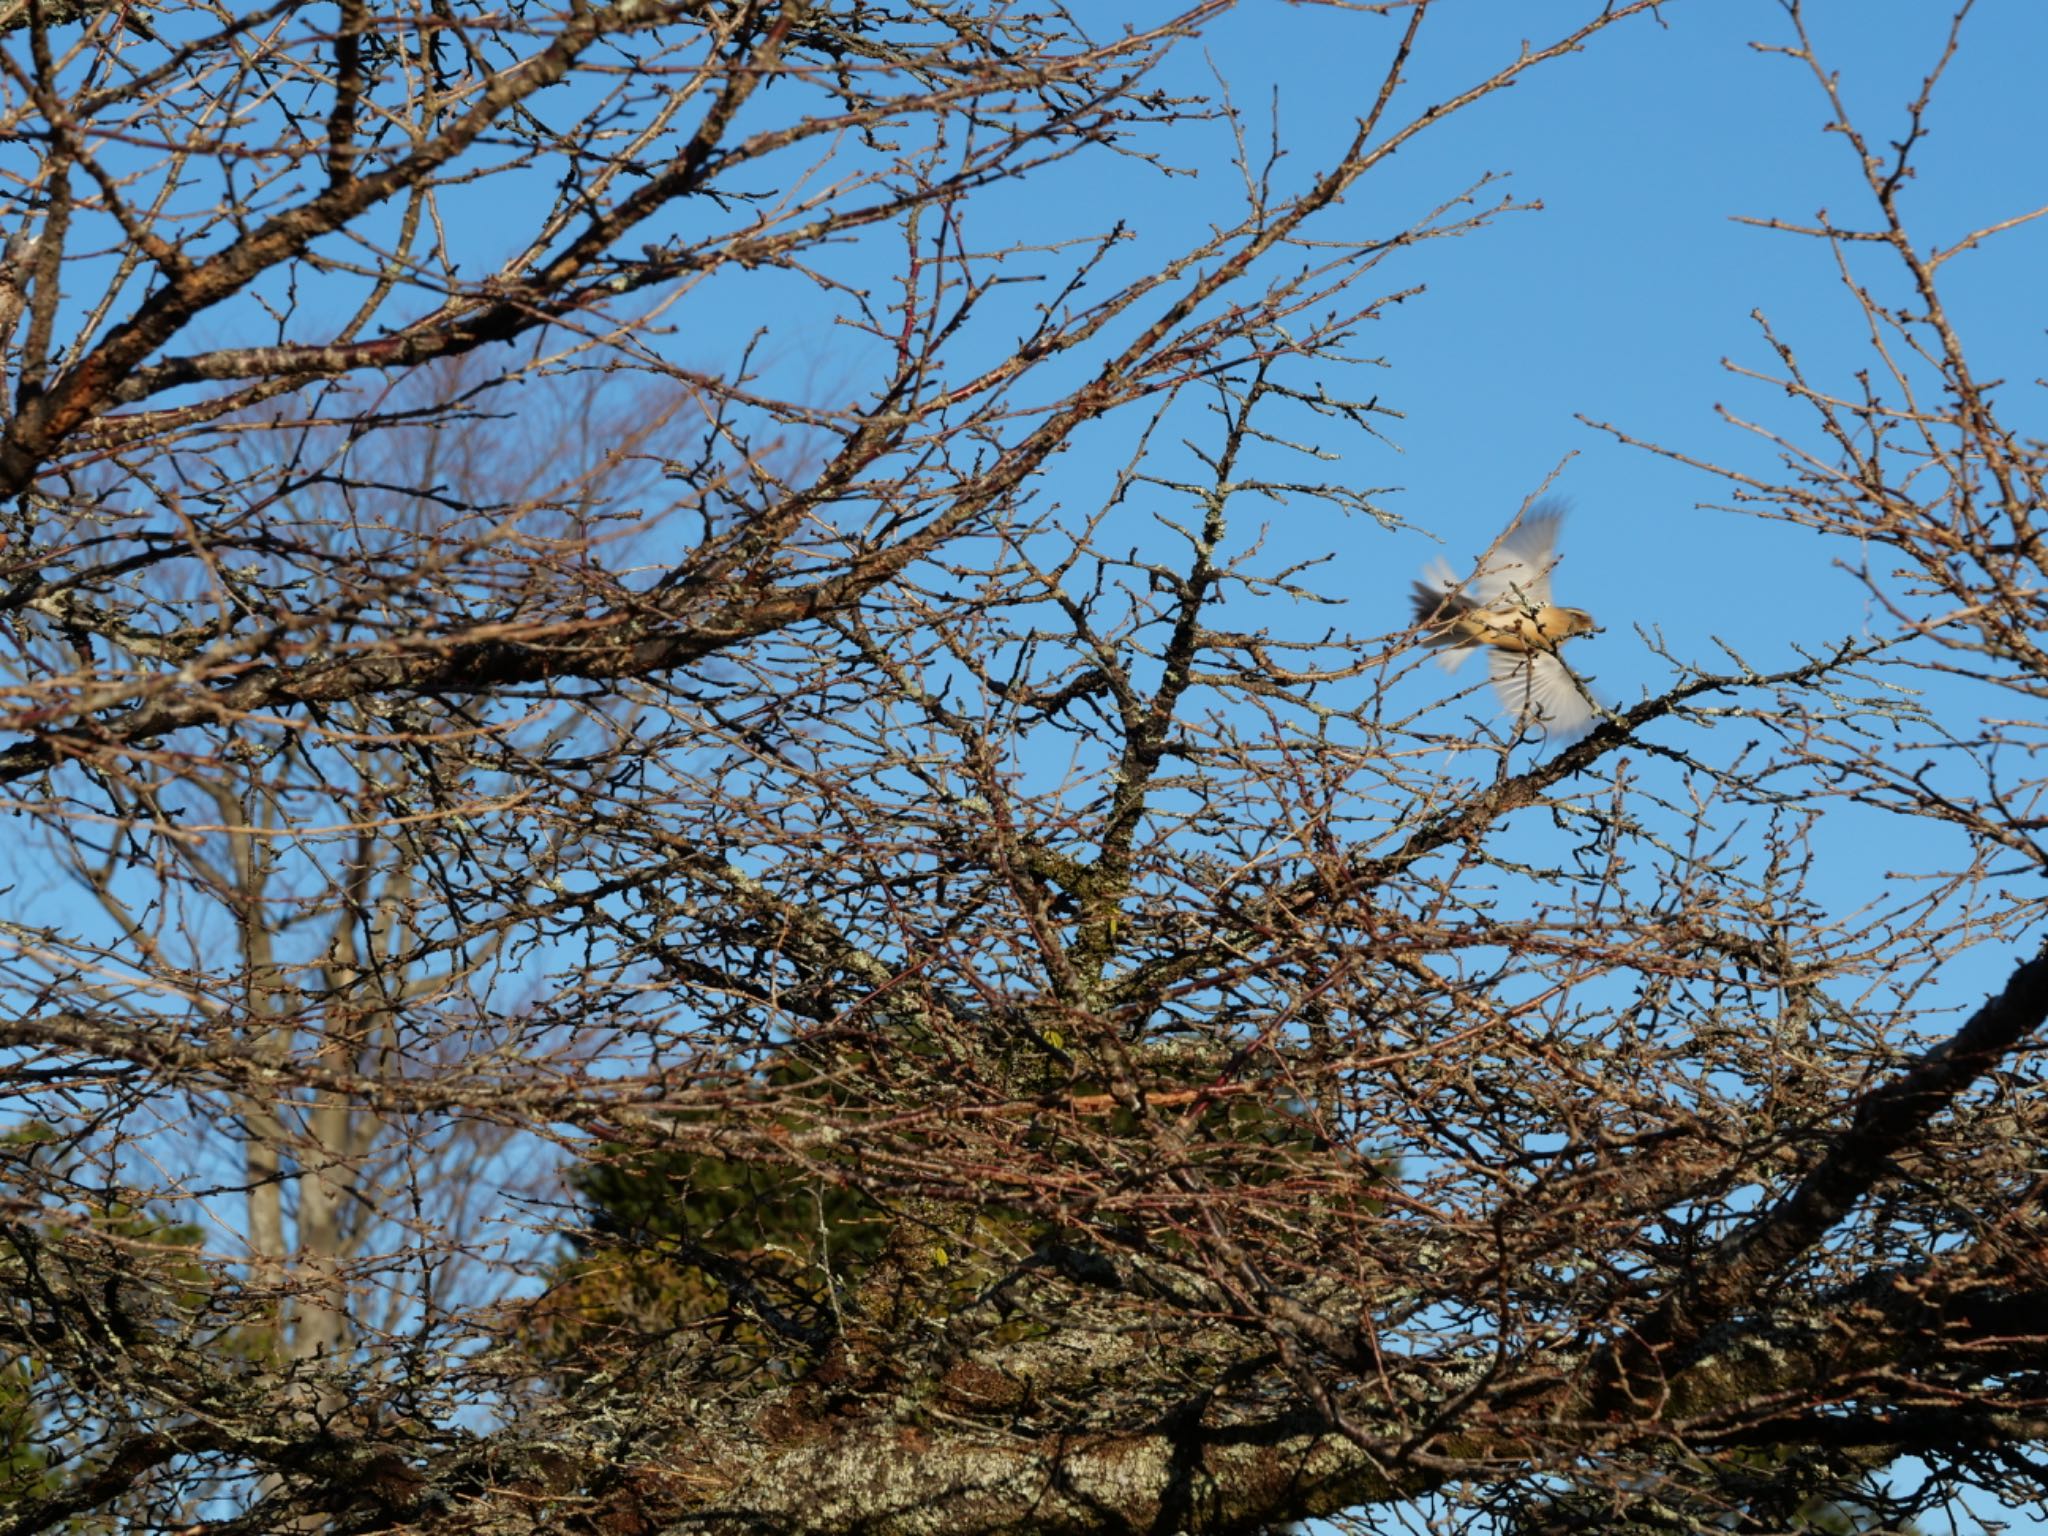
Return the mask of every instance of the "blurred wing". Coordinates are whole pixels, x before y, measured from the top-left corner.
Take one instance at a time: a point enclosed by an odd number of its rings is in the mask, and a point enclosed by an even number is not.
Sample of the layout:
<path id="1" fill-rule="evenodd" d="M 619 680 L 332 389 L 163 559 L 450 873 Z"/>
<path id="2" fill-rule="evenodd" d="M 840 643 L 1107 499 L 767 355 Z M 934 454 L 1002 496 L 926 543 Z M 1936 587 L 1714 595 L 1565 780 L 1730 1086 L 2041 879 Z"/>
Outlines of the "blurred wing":
<path id="1" fill-rule="evenodd" d="M 1510 715 L 1538 724 L 1553 734 L 1568 734 L 1585 728 L 1594 718 L 1594 711 L 1583 690 L 1557 656 L 1547 653 L 1517 653 L 1497 649 L 1489 650 L 1491 682 Z"/>
<path id="2" fill-rule="evenodd" d="M 1533 508 L 1496 542 L 1483 560 L 1468 589 L 1474 600 L 1482 606 L 1539 607 L 1550 601 L 1550 573 L 1555 564 L 1558 529 L 1566 507 L 1559 501 L 1544 501 Z"/>
<path id="3" fill-rule="evenodd" d="M 1461 584 L 1454 570 L 1445 559 L 1439 557 L 1429 562 L 1423 569 L 1421 580 L 1423 584 L 1433 589 L 1448 593 L 1458 591 Z"/>

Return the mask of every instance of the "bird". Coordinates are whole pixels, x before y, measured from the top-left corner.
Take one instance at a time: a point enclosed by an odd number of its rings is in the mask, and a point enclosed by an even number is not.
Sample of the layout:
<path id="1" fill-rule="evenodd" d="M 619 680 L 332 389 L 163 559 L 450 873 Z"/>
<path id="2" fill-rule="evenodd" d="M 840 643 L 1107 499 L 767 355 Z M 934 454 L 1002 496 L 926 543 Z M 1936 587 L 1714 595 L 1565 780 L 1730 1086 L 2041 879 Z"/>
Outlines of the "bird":
<path id="1" fill-rule="evenodd" d="M 1591 613 L 1551 602 L 1551 573 L 1557 562 L 1557 533 L 1566 507 L 1559 501 L 1544 501 L 1530 508 L 1495 540 L 1472 579 L 1463 583 L 1442 559 L 1430 563 L 1413 587 L 1415 623 L 1429 631 L 1423 644 L 1442 650 L 1437 661 L 1448 671 L 1455 671 L 1474 650 L 1486 649 L 1493 686 L 1511 717 L 1557 735 L 1576 733 L 1590 723 L 1596 710 L 1557 653 L 1564 641 L 1599 630 Z"/>

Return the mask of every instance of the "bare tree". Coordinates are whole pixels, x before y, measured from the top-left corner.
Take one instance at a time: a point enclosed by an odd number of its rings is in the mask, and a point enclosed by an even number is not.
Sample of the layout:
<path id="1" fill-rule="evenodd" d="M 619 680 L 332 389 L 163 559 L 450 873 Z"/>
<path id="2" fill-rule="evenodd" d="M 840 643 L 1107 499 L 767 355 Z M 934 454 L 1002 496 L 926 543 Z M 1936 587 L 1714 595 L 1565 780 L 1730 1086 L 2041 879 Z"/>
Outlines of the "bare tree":
<path id="1" fill-rule="evenodd" d="M 1835 103 L 1878 222 L 1803 231 L 1834 246 L 1881 368 L 1847 391 L 1778 356 L 1819 437 L 1781 437 L 1784 483 L 1735 476 L 1738 500 L 1899 558 L 1863 569 L 1886 623 L 1768 667 L 1670 657 L 1669 684 L 1569 742 L 1400 687 L 1429 638 L 1324 627 L 1346 581 L 1268 551 L 1262 516 L 1399 525 L 1333 458 L 1369 462 L 1384 405 L 1339 386 L 1359 322 L 1411 293 L 1414 246 L 1482 227 L 1512 204 L 1456 186 L 1424 221 L 1335 245 L 1318 217 L 1444 118 L 1656 6 L 1609 4 L 1442 100 L 1400 88 L 1432 1 L 1354 8 L 1380 58 L 1353 138 L 1291 177 L 1232 102 L 1172 95 L 1157 69 L 1221 4 L 1103 41 L 1056 6 L 625 1 L 553 11 L 28 4 L 3 16 L 8 142 L 35 149 L 5 256 L 5 778 L 21 836 L 4 941 L 5 1147 L 6 1530 L 1253 1531 L 1314 1515 L 1563 1529 L 1778 1530 L 1906 1520 L 1968 1484 L 2038 1500 L 2046 1402 L 2039 896 L 2038 724 L 1970 701 L 2043 691 L 2040 442 L 2002 424 L 1942 308 L 1943 264 L 1996 230 L 1918 244 L 1897 202 L 1936 77 L 1897 147 L 1878 152 Z M 1057 197 L 1103 167 L 1166 176 L 1196 122 L 1236 134 L 1235 203 L 1182 249 L 1120 224 L 998 236 L 1012 184 Z M 1811 873 L 1816 819 L 1839 811 L 1946 827 L 1954 856 L 1860 911 L 1830 911 Z M 1084 439 L 1109 465 L 1080 509 L 1036 491 L 1049 458 Z M 1929 987 L 1978 952 L 2008 979 L 1958 1028 Z M 1870 1475 L 1910 1454 L 1929 1470 L 1917 1492 L 1883 1495 Z M 1904 304 L 1862 269 L 1865 247 L 1905 275 Z M 1793 10 L 1791 52 L 1832 93 Z"/>

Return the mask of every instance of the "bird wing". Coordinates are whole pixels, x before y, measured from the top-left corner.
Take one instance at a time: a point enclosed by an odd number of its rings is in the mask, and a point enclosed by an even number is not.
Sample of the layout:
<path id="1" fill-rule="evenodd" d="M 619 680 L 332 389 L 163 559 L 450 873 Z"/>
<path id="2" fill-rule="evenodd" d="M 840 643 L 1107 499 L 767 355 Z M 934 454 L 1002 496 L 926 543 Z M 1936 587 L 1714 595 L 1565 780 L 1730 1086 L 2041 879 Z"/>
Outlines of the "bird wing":
<path id="1" fill-rule="evenodd" d="M 1594 717 L 1594 710 L 1582 687 L 1557 655 L 1546 652 L 1519 653 L 1496 648 L 1488 651 L 1491 682 L 1510 715 L 1538 724 L 1553 734 L 1568 734 L 1584 728 Z"/>
<path id="2" fill-rule="evenodd" d="M 1542 606 L 1550 602 L 1550 573 L 1556 563 L 1557 534 L 1565 509 L 1563 502 L 1548 500 L 1537 504 L 1496 541 L 1481 563 L 1466 591 L 1479 606 L 1514 608 Z"/>

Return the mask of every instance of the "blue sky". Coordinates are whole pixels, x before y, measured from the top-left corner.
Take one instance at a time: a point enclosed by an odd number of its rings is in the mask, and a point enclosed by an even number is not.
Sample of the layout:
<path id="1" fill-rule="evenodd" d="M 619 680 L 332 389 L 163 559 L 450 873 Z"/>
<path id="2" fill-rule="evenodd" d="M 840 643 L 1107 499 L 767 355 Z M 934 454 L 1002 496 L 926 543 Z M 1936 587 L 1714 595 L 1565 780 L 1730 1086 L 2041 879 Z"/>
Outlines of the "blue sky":
<path id="1" fill-rule="evenodd" d="M 1722 360 L 1766 368 L 1771 360 L 1751 312 L 1761 310 L 1824 378 L 1862 365 L 1861 326 L 1820 243 L 1736 224 L 1739 214 L 1807 221 L 1823 206 L 1862 224 L 1865 200 L 1847 143 L 1824 130 L 1826 100 L 1802 64 L 1756 52 L 1751 41 L 1788 42 L 1791 33 L 1776 3 L 1718 0 L 1664 7 L 1664 25 L 1625 26 L 1431 131 L 1397 167 L 1423 197 L 1486 172 L 1511 172 L 1514 193 L 1545 205 L 1468 238 L 1431 244 L 1416 259 L 1427 293 L 1392 312 L 1369 341 L 1389 359 L 1385 395 L 1407 418 L 1386 428 L 1404 452 L 1369 469 L 1368 478 L 1405 487 L 1389 504 L 1444 536 L 1454 561 L 1474 553 L 1567 454 L 1575 454 L 1557 487 L 1576 504 L 1559 585 L 1610 626 L 1592 667 L 1617 695 L 1652 679 L 1622 637 L 1631 623 L 1657 619 L 1682 651 L 1703 650 L 1710 631 L 1760 650 L 1855 627 L 1862 593 L 1830 566 L 1840 552 L 1805 533 L 1696 507 L 1726 499 L 1723 484 L 1589 430 L 1582 415 L 1700 457 L 1756 466 L 1770 457 L 1763 444 L 1715 419 L 1717 403 L 1751 419 L 1783 420 L 1779 391 L 1728 374 Z M 2036 77 L 2048 50 L 2048 8 L 2017 0 L 1980 4 L 1931 117 L 1923 173 L 1906 200 L 1922 238 L 1944 241 L 2048 200 L 2048 179 L 2027 147 L 2048 143 L 2048 100 Z M 1278 85 L 1284 128 L 1302 144 L 1344 134 L 1378 60 L 1344 39 L 1372 32 L 1365 19 L 1314 6 L 1241 8 L 1211 30 L 1208 50 L 1245 100 Z M 1947 30 L 1941 4 L 1826 0 L 1809 9 L 1816 38 L 1874 139 L 1893 137 Z M 1994 241 L 1948 268 L 1951 299 L 1984 370 L 2014 379 L 2007 406 L 2039 371 L 2041 327 L 2048 322 L 2048 222 Z M 1409 89 L 1427 99 L 1481 75 L 1583 7 L 1470 0 L 1426 22 Z M 1331 222 L 1366 227 L 1385 185 L 1379 176 Z M 1419 563 L 1431 550 L 1420 542 L 1400 546 Z"/>

